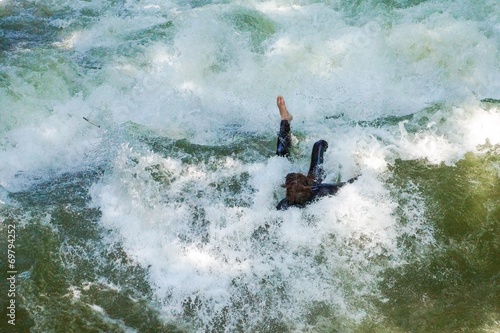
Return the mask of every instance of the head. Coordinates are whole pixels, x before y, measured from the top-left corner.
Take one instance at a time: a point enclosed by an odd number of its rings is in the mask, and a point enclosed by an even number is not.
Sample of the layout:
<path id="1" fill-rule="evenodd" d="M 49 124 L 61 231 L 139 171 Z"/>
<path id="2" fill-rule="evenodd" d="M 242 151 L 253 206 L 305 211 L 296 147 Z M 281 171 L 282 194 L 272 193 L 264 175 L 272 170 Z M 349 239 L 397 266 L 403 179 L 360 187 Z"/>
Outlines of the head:
<path id="1" fill-rule="evenodd" d="M 289 203 L 293 205 L 302 205 L 306 203 L 313 195 L 311 189 L 312 182 L 309 178 L 302 174 L 298 173 L 291 173 L 286 176 L 286 180 L 284 185 L 282 186 L 286 188 L 286 198 Z"/>

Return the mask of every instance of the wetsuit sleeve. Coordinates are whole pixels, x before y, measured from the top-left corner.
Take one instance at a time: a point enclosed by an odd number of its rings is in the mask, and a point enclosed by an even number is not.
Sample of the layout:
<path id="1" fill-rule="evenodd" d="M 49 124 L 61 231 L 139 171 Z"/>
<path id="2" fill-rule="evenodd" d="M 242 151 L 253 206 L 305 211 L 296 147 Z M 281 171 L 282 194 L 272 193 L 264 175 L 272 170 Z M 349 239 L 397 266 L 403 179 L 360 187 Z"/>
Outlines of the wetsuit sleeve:
<path id="1" fill-rule="evenodd" d="M 324 172 L 322 164 L 323 164 L 323 155 L 325 151 L 326 151 L 328 147 L 328 143 L 324 140 L 319 140 L 314 144 L 311 155 L 311 159 L 310 168 L 308 173 L 308 177 L 313 179 L 315 185 L 317 185 L 322 183 L 324 176 Z"/>
<path id="2" fill-rule="evenodd" d="M 277 210 L 284 210 L 288 209 L 290 205 L 287 199 L 285 198 L 281 200 L 276 207 Z"/>
<path id="3" fill-rule="evenodd" d="M 333 195 L 337 193 L 340 188 L 345 184 L 343 183 L 332 184 L 326 183 L 322 183 L 324 184 L 319 184 L 313 187 L 312 188 L 313 196 L 313 200 L 324 196 Z"/>
<path id="4" fill-rule="evenodd" d="M 353 183 L 358 177 L 354 177 L 345 182 L 333 183 L 328 183 L 318 184 L 312 187 L 311 189 L 313 193 L 313 200 L 320 197 L 331 195 L 335 195 L 341 187 L 342 187 L 347 184 Z"/>
<path id="5" fill-rule="evenodd" d="M 289 156 L 289 153 L 291 145 L 290 123 L 286 120 L 281 120 L 280 126 L 280 130 L 278 135 L 277 144 L 276 155 L 285 157 Z"/>

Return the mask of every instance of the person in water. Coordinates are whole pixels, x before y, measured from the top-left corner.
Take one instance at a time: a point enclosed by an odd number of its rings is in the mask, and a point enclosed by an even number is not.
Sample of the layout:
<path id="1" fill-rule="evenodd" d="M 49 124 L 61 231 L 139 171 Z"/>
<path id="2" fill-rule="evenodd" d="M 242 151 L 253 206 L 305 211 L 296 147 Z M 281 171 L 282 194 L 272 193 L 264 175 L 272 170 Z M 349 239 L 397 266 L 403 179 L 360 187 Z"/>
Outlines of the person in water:
<path id="1" fill-rule="evenodd" d="M 280 201 L 276 208 L 279 210 L 285 210 L 292 206 L 299 207 L 303 207 L 321 197 L 336 194 L 341 187 L 347 184 L 355 181 L 357 177 L 351 179 L 345 182 L 333 183 L 323 183 L 324 176 L 323 163 L 323 155 L 328 147 L 328 143 L 324 140 L 318 140 L 314 145 L 312 150 L 310 167 L 307 176 L 300 173 L 290 173 L 286 176 L 284 186 L 286 190 L 286 197 Z M 291 141 L 291 129 L 290 124 L 293 117 L 287 109 L 283 96 L 277 96 L 277 105 L 281 116 L 280 129 L 278 136 L 277 143 L 276 155 L 284 157 L 288 157 L 290 153 Z"/>

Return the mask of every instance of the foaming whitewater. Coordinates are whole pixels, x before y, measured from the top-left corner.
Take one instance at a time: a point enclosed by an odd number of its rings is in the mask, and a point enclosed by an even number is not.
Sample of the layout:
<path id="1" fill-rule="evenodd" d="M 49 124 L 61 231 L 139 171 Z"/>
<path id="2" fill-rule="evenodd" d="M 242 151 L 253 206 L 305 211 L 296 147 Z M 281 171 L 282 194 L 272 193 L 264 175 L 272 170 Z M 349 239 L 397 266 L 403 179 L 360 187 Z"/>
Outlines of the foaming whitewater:
<path id="1" fill-rule="evenodd" d="M 119 234 L 131 258 L 148 267 L 150 279 L 170 321 L 195 311 L 195 320 L 208 327 L 215 325 L 214 320 L 223 320 L 228 331 L 244 325 L 247 330 L 286 327 L 301 331 L 306 328 L 304 313 L 320 306 L 350 321 L 362 320 L 371 307 L 366 298 L 379 296 L 376 290 L 377 275 L 385 268 L 400 264 L 404 257 L 397 247 L 398 238 L 420 231 L 419 242 L 429 245 L 434 241 L 423 219 L 415 219 L 411 227 L 400 225 L 394 213 L 397 204 L 375 174 L 364 174 L 356 184 L 345 189 L 338 196 L 320 201 L 303 210 L 291 209 L 286 212 L 277 212 L 274 207 L 274 196 L 282 175 L 290 168 L 290 162 L 274 157 L 267 162 L 244 164 L 230 157 L 189 166 L 154 154 L 135 153 L 129 146 L 122 146 L 113 167 L 113 172 L 103 183 L 93 187 L 92 195 L 103 212 L 102 223 Z M 408 214 L 419 216 L 423 213 L 416 197 L 408 199 L 417 206 L 408 208 Z M 165 178 L 159 183 L 152 171 L 160 170 Z"/>
<path id="2" fill-rule="evenodd" d="M 281 332 L 364 331 L 391 316 L 381 310 L 393 300 L 388 295 L 399 286 L 391 273 L 438 256 L 442 226 L 434 220 L 437 205 L 428 187 L 404 161 L 419 161 L 428 169 L 457 166 L 471 153 L 491 159 L 492 174 L 497 176 L 500 114 L 499 4 L 494 0 L 471 4 L 446 1 L 365 1 L 356 6 L 336 1 L 321 3 L 314 1 L 191 1 L 53 2 L 43 5 L 28 1 L 15 2 L 0 2 L 1 12 L 9 21 L 41 26 L 33 38 L 23 35 L 2 49 L 0 85 L 2 123 L 0 127 L 0 208 L 13 210 L 22 205 L 38 207 L 42 212 L 28 214 L 23 223 L 49 219 L 65 245 L 96 264 L 80 277 L 75 273 L 67 282 L 72 301 L 119 330 L 140 330 L 138 324 L 113 315 L 117 309 L 90 294 L 97 288 L 116 293 L 134 304 L 144 301 L 164 325 L 188 332 Z M 325 158 L 326 182 L 344 181 L 359 175 L 359 180 L 342 188 L 336 196 L 324 198 L 304 208 L 276 211 L 275 206 L 285 195 L 281 186 L 287 173 L 308 171 L 311 145 L 320 138 L 330 143 Z M 291 159 L 274 156 L 279 119 L 276 95 L 284 95 L 291 114 L 294 148 Z M 71 219 L 97 230 L 79 251 L 65 230 Z M 56 193 L 66 185 L 74 195 L 74 186 L 84 190 L 73 202 Z M 32 310 L 36 328 L 53 327 L 38 310 Z M 126 279 L 129 270 L 138 272 L 145 285 Z M 9 42 L 15 29 L 3 22 L 6 32 L 0 37 Z M 60 265 L 69 271 L 78 265 L 68 259 Z M 399 320 L 390 318 L 382 327 L 397 326 Z M 66 221 L 62 212 L 75 211 Z M 403 325 L 394 332 L 411 330 Z"/>

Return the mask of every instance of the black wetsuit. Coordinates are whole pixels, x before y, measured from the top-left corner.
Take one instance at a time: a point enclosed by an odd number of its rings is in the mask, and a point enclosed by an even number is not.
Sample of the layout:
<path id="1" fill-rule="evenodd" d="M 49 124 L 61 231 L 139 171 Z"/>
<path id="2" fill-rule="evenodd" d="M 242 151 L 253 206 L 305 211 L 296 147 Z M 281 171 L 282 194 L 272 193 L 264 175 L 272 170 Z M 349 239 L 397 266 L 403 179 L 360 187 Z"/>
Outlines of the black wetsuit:
<path id="1" fill-rule="evenodd" d="M 324 140 L 318 140 L 314 145 L 312 150 L 310 168 L 307 176 L 314 179 L 311 189 L 312 191 L 312 197 L 303 205 L 295 204 L 290 204 L 286 198 L 280 201 L 276 208 L 279 210 L 284 210 L 291 206 L 302 207 L 321 197 L 336 194 L 343 185 L 354 182 L 357 178 L 357 177 L 351 179 L 346 182 L 332 183 L 322 183 L 324 177 L 323 162 L 323 155 L 328 147 L 328 143 Z M 290 123 L 286 120 L 282 120 L 280 124 L 280 131 L 278 135 L 276 154 L 280 156 L 288 157 L 291 144 Z"/>

